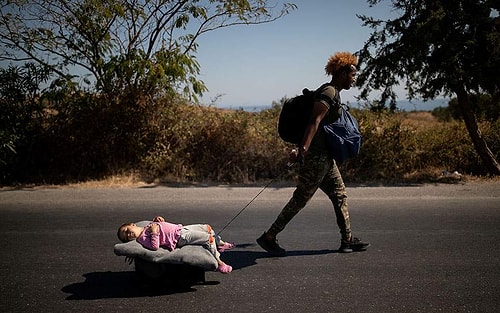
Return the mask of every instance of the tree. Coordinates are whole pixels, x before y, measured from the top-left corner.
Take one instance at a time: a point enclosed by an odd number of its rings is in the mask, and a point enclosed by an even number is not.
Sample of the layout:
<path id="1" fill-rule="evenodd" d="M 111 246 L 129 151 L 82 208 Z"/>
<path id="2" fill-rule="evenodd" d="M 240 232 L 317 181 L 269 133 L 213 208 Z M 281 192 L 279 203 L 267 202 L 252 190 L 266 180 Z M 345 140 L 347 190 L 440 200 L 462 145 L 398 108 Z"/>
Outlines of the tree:
<path id="1" fill-rule="evenodd" d="M 0 44 L 6 47 L 0 53 L 0 60 L 15 62 L 34 62 L 52 69 L 62 79 L 78 79 L 101 93 L 114 95 L 126 92 L 131 95 L 139 92 L 144 94 L 181 93 L 189 97 L 201 95 L 206 89 L 202 81 L 198 81 L 199 65 L 195 58 L 197 38 L 204 33 L 224 27 L 240 24 L 259 24 L 274 21 L 296 8 L 294 4 L 285 4 L 280 8 L 263 0 L 100 0 L 8 0 L 1 3 L 0 22 Z"/>
<path id="2" fill-rule="evenodd" d="M 361 66 L 357 84 L 362 88 L 361 98 L 365 99 L 373 89 L 382 89 L 380 100 L 383 104 L 388 100 L 394 105 L 396 96 L 393 89 L 400 81 L 404 82 L 410 100 L 419 94 L 425 100 L 434 98 L 438 95 L 455 95 L 467 129 L 475 148 L 489 173 L 495 175 L 500 175 L 500 166 L 483 137 L 479 129 L 470 98 L 479 94 L 489 94 L 496 104 L 500 106 L 500 80 L 498 73 L 500 66 L 500 19 L 498 15 L 500 8 L 500 2 L 492 0 L 458 0 L 454 1 L 442 0 L 391 0 L 395 18 L 383 20 L 365 16 L 358 16 L 366 26 L 372 28 L 372 32 L 362 49 L 358 52 Z M 367 0 L 373 6 L 378 4 L 381 0 Z"/>
<path id="3" fill-rule="evenodd" d="M 194 100 L 206 90 L 204 83 L 198 79 L 200 67 L 196 59 L 197 39 L 204 33 L 239 24 L 260 24 L 275 21 L 296 7 L 291 4 L 276 5 L 266 0 L 2 0 L 0 4 L 0 64 L 4 67 L 31 64 L 42 74 L 47 73 L 43 81 L 28 72 L 0 71 L 0 106 L 11 110 L 0 117 L 0 128 L 0 179 L 7 177 L 1 170 L 6 168 L 12 180 L 51 176 L 56 180 L 67 179 L 95 178 L 112 171 L 136 167 L 162 137 L 158 129 L 171 126 L 161 124 L 172 103 L 183 103 L 187 100 Z M 44 114 L 30 114 L 32 107 Z M 14 96 L 18 97 L 15 103 L 10 100 Z"/>
<path id="4" fill-rule="evenodd" d="M 7 168 L 12 168 L 17 153 L 16 148 L 22 142 L 24 143 L 32 140 L 33 135 L 40 126 L 41 121 L 40 116 L 44 113 L 37 100 L 40 85 L 50 79 L 51 73 L 44 67 L 36 66 L 32 63 L 27 63 L 20 67 L 9 66 L 7 69 L 0 69 L 0 113 L 0 154 L 0 180 L 5 179 L 8 171 Z"/>

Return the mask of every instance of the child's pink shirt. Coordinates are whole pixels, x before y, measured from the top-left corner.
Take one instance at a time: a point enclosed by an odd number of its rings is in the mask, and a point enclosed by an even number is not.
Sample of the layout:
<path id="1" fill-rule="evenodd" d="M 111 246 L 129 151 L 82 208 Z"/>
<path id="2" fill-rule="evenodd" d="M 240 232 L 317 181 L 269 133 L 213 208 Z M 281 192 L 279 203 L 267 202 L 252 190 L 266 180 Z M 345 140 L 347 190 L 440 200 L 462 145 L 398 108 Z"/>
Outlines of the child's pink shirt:
<path id="1" fill-rule="evenodd" d="M 171 251 L 175 248 L 177 243 L 179 239 L 182 226 L 181 224 L 174 224 L 166 222 L 154 222 L 146 226 L 143 231 L 140 235 L 136 240 L 143 246 L 151 250 L 157 250 L 161 247 Z M 159 224 L 159 234 L 151 234 L 149 227 L 152 224 Z"/>

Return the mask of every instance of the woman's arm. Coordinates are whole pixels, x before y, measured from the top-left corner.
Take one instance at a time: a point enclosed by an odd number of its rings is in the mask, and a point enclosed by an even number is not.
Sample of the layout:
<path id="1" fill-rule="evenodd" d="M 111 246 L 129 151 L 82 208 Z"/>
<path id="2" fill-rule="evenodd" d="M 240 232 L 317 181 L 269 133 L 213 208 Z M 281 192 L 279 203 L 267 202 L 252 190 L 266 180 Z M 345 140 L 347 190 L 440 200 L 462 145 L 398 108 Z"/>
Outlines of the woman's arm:
<path id="1" fill-rule="evenodd" d="M 328 111 L 328 107 L 323 103 L 317 100 L 314 104 L 313 109 L 309 123 L 306 128 L 301 144 L 299 147 L 299 160 L 301 154 L 303 158 L 304 157 L 309 148 L 312 141 L 319 127 L 319 125 L 322 120 L 326 115 Z"/>

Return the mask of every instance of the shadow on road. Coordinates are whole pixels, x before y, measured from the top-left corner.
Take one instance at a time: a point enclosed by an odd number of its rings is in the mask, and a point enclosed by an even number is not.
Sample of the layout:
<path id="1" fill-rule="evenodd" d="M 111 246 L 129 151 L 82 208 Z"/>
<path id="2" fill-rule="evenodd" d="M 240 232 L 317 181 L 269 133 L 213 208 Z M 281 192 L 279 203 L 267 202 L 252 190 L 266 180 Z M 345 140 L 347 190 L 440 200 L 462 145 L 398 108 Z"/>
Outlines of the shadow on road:
<path id="1" fill-rule="evenodd" d="M 186 285 L 180 284 L 171 285 L 163 281 L 158 281 L 154 282 L 144 279 L 134 271 L 118 272 L 109 272 L 95 272 L 83 274 L 85 281 L 71 284 L 63 287 L 62 291 L 69 294 L 65 300 L 91 300 L 113 298 L 126 298 L 158 296 L 198 291 L 194 286 L 199 285 L 218 285 L 219 281 L 209 281 L 198 284 L 190 284 Z M 274 258 L 263 251 L 246 251 L 240 249 L 255 246 L 255 244 L 239 244 L 235 250 L 224 252 L 222 259 L 233 267 L 233 269 L 240 269 L 251 266 L 256 265 L 258 259 Z M 337 253 L 337 250 L 297 250 L 293 251 L 288 251 L 285 257 L 319 255 Z"/>
<path id="2" fill-rule="evenodd" d="M 197 290 L 191 285 L 178 285 L 174 286 L 157 282 L 153 283 L 140 278 L 135 271 L 121 272 L 112 272 L 95 272 L 84 274 L 86 281 L 71 284 L 62 288 L 63 292 L 70 294 L 65 300 L 91 300 L 113 298 L 121 298 L 148 297 L 190 292 L 194 292 Z M 211 282 L 200 283 L 207 285 L 215 285 L 220 283 L 215 281 Z"/>
<path id="3" fill-rule="evenodd" d="M 240 269 L 251 266 L 256 265 L 258 259 L 275 258 L 264 251 L 254 251 L 234 250 L 230 250 L 222 254 L 223 261 L 231 265 L 235 269 Z M 339 252 L 336 250 L 323 249 L 325 250 L 301 250 L 287 251 L 285 257 L 300 256 L 321 255 L 335 253 Z M 244 248 L 249 247 L 256 246 L 256 244 L 238 244 L 235 248 Z"/>

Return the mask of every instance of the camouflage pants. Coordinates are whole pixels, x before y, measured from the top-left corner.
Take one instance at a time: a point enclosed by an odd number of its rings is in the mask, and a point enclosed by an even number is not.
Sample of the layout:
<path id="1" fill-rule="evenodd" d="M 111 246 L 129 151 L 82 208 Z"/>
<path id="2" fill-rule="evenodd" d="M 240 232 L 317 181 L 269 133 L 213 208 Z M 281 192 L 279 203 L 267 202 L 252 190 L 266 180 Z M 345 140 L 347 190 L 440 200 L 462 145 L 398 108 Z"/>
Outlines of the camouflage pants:
<path id="1" fill-rule="evenodd" d="M 285 206 L 271 227 L 271 231 L 277 234 L 282 231 L 291 220 L 307 203 L 312 197 L 319 187 L 329 198 L 332 202 L 338 226 L 343 239 L 347 239 L 351 237 L 350 221 L 347 202 L 347 196 L 346 189 L 341 174 L 334 160 L 333 160 L 325 154 L 315 154 L 311 153 L 306 156 L 305 164 L 299 169 L 299 178 L 296 190 L 294 191 L 293 196 Z"/>

